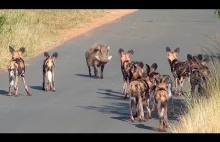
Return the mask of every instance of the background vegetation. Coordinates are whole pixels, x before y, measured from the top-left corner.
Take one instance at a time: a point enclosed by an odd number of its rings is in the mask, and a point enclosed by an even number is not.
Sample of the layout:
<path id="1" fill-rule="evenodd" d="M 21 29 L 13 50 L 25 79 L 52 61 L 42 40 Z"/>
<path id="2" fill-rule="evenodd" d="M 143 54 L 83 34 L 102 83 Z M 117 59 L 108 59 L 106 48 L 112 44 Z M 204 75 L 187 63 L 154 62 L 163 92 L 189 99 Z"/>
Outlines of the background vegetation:
<path id="1" fill-rule="evenodd" d="M 49 48 L 54 45 L 58 42 L 63 31 L 67 31 L 71 29 L 79 28 L 85 24 L 90 22 L 97 18 L 103 17 L 111 11 L 109 10 L 0 10 L 0 69 L 8 62 L 10 56 L 9 55 L 8 46 L 11 45 L 17 49 L 21 47 L 26 47 L 26 52 L 24 55 L 25 58 L 29 58 L 40 52 Z"/>

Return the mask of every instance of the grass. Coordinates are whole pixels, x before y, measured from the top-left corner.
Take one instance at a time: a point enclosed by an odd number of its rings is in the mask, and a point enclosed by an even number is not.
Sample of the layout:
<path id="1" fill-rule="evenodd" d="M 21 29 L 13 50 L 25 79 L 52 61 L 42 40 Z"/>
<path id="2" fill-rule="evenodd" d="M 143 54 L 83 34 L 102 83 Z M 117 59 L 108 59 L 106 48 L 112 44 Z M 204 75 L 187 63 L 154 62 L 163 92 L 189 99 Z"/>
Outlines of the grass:
<path id="1" fill-rule="evenodd" d="M 62 32 L 66 31 L 70 29 L 75 29 L 80 27 L 87 23 L 91 22 L 95 19 L 102 17 L 111 12 L 111 10 L 0 10 L 0 66 L 1 70 L 5 64 L 9 61 L 9 55 L 8 46 L 11 45 L 17 49 L 21 47 L 25 47 L 26 49 L 24 56 L 27 59 L 33 56 L 41 51 L 45 50 L 56 44 L 59 40 Z"/>
<path id="2" fill-rule="evenodd" d="M 214 12 L 217 16 L 220 20 L 220 10 L 218 9 L 217 8 Z"/>
<path id="3" fill-rule="evenodd" d="M 181 117 L 180 115 L 180 119 L 179 123 L 171 127 L 170 132 L 173 133 L 219 133 L 220 131 L 220 120 L 219 122 L 220 114 L 220 75 L 219 71 L 220 67 L 219 63 L 219 59 L 215 58 L 211 58 L 210 66 L 211 72 L 211 76 L 208 81 L 208 85 L 205 89 L 203 94 L 196 94 L 195 97 L 191 97 L 191 95 L 182 98 L 186 101 L 186 103 L 187 109 L 184 114 Z M 208 52 L 206 53 L 212 53 L 208 55 L 212 57 L 215 55 L 211 52 L 210 48 L 206 48 Z M 211 47 L 215 47 L 218 51 L 220 50 L 219 46 L 213 46 L 213 43 Z M 216 44 L 219 45 L 219 42 Z"/>

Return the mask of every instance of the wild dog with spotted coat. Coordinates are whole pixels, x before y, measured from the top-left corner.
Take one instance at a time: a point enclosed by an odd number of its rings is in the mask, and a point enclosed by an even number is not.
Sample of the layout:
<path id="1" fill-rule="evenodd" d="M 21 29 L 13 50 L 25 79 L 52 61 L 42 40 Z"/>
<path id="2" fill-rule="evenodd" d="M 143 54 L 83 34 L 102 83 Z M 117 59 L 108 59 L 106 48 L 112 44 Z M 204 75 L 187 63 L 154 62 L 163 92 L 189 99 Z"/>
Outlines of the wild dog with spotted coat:
<path id="1" fill-rule="evenodd" d="M 131 61 L 131 55 L 135 54 L 133 50 L 128 50 L 127 52 L 123 49 L 121 48 L 118 50 L 119 56 L 120 54 L 121 69 L 123 77 L 123 88 L 122 95 L 126 96 L 123 98 L 126 99 L 128 94 L 128 90 L 129 84 L 131 81 L 131 80 L 135 80 L 141 77 L 143 72 L 143 68 L 144 66 L 143 62 L 135 61 Z"/>
<path id="2" fill-rule="evenodd" d="M 112 56 L 110 56 L 110 46 L 102 43 L 97 43 L 99 44 L 94 44 L 92 47 L 87 50 L 85 54 L 86 61 L 88 68 L 90 78 L 91 76 L 91 70 L 90 66 L 92 66 L 94 68 L 94 72 L 95 78 L 98 78 L 103 79 L 103 73 L 105 65 L 111 60 Z M 101 73 L 100 78 L 98 75 L 98 67 L 101 67 Z"/>
<path id="3" fill-rule="evenodd" d="M 144 71 L 145 77 L 146 79 L 150 89 L 150 94 L 152 94 L 155 88 L 155 80 L 159 73 L 155 72 L 156 71 L 158 67 L 157 63 L 153 63 L 150 67 L 148 64 L 145 64 L 146 68 L 145 73 Z"/>
<path id="4" fill-rule="evenodd" d="M 182 62 L 181 61 L 177 59 L 177 54 L 179 54 L 180 50 L 179 46 L 178 48 L 177 48 L 173 51 L 168 47 L 166 47 L 166 50 L 169 64 L 170 64 L 172 74 L 173 74 L 175 82 L 175 95 L 178 96 L 181 94 L 179 93 L 183 94 L 182 89 L 184 82 L 187 77 L 189 77 L 190 73 L 189 63 L 188 61 Z"/>
<path id="5" fill-rule="evenodd" d="M 150 101 L 151 93 L 154 91 L 155 87 L 154 83 L 156 78 L 158 78 L 159 73 L 153 72 L 155 70 L 151 70 L 153 71 L 149 74 L 148 75 L 145 71 L 142 75 L 142 77 L 136 80 L 132 80 L 130 84 L 130 90 L 131 96 L 136 96 L 133 94 L 141 94 L 142 99 L 143 103 L 144 106 L 145 104 L 146 109 L 148 112 L 148 113 L 145 118 L 144 121 L 148 121 L 147 120 L 152 118 L 151 115 L 150 105 Z M 141 115 L 137 113 L 141 110 L 140 109 L 140 106 L 137 104 L 136 104 L 137 108 L 137 112 L 136 111 L 135 117 Z M 135 98 L 130 98 L 130 102 L 131 106 L 136 103 L 134 103 L 135 102 Z M 156 63 L 152 65 L 155 66 Z M 136 88 L 133 86 L 136 85 Z M 132 121 L 132 117 L 131 115 L 131 119 Z M 143 117 L 139 118 L 139 120 Z M 132 101 L 133 101 L 133 103 L 132 105 Z"/>
<path id="6" fill-rule="evenodd" d="M 172 90 L 173 86 L 173 82 L 170 76 L 168 75 L 161 75 L 161 73 L 158 77 L 157 79 L 156 77 L 156 86 L 159 86 L 159 84 L 162 80 L 164 83 L 165 78 L 167 78 L 167 79 L 166 83 L 165 81 L 168 93 L 168 97 L 170 101 L 171 99 L 171 111 L 170 111 L 172 115 L 174 113 L 174 109 L 173 96 Z M 155 107 L 155 101 L 152 108 L 152 111 L 154 111 Z"/>
<path id="7" fill-rule="evenodd" d="M 198 93 L 201 93 L 203 86 L 206 87 L 207 85 L 207 78 L 211 73 L 208 67 L 209 59 L 208 57 L 202 58 L 204 57 L 200 54 L 196 55 L 198 56 L 193 56 L 189 54 L 188 53 L 187 57 L 191 62 L 191 70 L 190 79 L 191 91 L 192 95 L 195 91 L 196 86 L 198 85 Z"/>
<path id="8" fill-rule="evenodd" d="M 25 63 L 23 59 L 22 55 L 25 51 L 25 48 L 23 47 L 19 48 L 21 49 L 16 50 L 11 46 L 9 46 L 9 50 L 12 56 L 12 57 L 9 63 L 8 64 L 9 80 L 9 90 L 7 95 L 10 96 L 11 96 L 11 87 L 14 86 L 14 94 L 17 98 L 18 96 L 18 82 L 19 76 L 21 76 L 25 89 L 27 96 L 31 96 L 30 91 L 29 93 L 28 87 L 25 80 Z"/>
<path id="9" fill-rule="evenodd" d="M 156 90 L 155 88 L 154 97 L 155 101 L 157 105 L 157 110 L 159 118 L 159 127 L 158 131 L 160 132 L 164 132 L 168 126 L 168 102 L 169 98 L 168 94 L 167 85 L 169 81 L 169 78 L 165 77 L 158 80 L 159 81 Z"/>
<path id="10" fill-rule="evenodd" d="M 131 122 L 134 122 L 134 117 L 132 111 L 132 110 L 135 105 L 136 109 L 136 114 L 140 122 L 141 121 L 145 121 L 144 117 L 143 104 L 144 100 L 149 99 L 149 87 L 146 81 L 142 78 L 143 79 L 133 80 L 129 83 L 130 95 L 129 110 L 130 118 Z M 148 112 L 148 116 L 151 117 L 151 115 L 150 108 L 146 105 Z"/>
<path id="11" fill-rule="evenodd" d="M 56 91 L 55 84 L 55 71 L 54 73 L 55 67 L 55 62 L 58 57 L 58 53 L 56 52 L 55 52 L 50 56 L 48 52 L 44 52 L 44 56 L 45 58 L 43 62 L 43 77 L 42 90 L 49 91 L 50 91 L 50 90 L 54 92 Z M 45 88 L 45 83 L 46 79 L 47 81 L 46 87 Z"/>

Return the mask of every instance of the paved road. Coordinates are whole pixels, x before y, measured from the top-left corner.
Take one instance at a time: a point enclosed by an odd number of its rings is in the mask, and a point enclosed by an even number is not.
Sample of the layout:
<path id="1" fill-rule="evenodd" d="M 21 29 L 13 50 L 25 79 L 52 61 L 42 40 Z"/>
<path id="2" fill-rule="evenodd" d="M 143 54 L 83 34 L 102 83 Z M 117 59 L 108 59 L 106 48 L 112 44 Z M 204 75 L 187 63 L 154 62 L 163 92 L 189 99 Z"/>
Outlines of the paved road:
<path id="1" fill-rule="evenodd" d="M 166 57 L 165 47 L 169 46 L 173 49 L 180 46 L 180 59 L 185 60 L 187 53 L 198 53 L 201 47 L 206 41 L 206 35 L 212 36 L 220 33 L 220 20 L 217 19 L 212 10 L 140 10 L 118 20 L 93 30 L 70 40 L 58 48 L 53 49 L 50 53 L 57 51 L 59 54 L 56 67 L 56 86 L 57 92 L 53 93 L 49 92 L 47 93 L 40 90 L 42 81 L 42 68 L 43 55 L 26 62 L 31 65 L 27 67 L 27 82 L 33 95 L 30 97 L 26 96 L 20 79 L 19 92 L 21 94 L 18 98 L 14 97 L 3 96 L 7 93 L 8 85 L 8 75 L 5 71 L 0 72 L 0 107 L 0 132 L 23 132 L 27 133 L 32 132 L 43 132 L 86 133 L 113 132 L 118 133 L 124 132 L 135 133 L 142 132 L 154 133 L 158 126 L 158 120 L 156 114 L 153 115 L 154 119 L 147 121 L 149 122 L 131 124 L 128 120 L 128 100 L 123 100 L 120 94 L 122 85 L 122 77 L 120 69 L 118 50 L 119 48 L 130 49 L 134 49 L 135 53 L 132 59 L 142 61 L 149 64 L 156 62 L 159 66 L 158 71 L 165 74 L 171 74 Z M 84 56 L 85 50 L 95 42 L 104 42 L 111 45 L 113 58 L 106 67 L 103 80 L 98 80 L 88 77 L 88 72 Z M 175 118 L 170 116 L 171 121 L 175 122 Z M 175 99 L 175 103 L 179 104 L 179 99 Z"/>

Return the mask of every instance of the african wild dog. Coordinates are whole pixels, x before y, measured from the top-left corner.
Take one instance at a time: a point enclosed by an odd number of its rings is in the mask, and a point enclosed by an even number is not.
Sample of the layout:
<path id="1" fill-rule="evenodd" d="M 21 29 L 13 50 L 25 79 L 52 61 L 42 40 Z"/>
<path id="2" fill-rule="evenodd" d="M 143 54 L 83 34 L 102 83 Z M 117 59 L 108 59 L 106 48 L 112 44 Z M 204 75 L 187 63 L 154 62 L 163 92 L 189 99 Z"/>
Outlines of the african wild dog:
<path id="1" fill-rule="evenodd" d="M 94 72 L 95 78 L 98 78 L 103 79 L 103 73 L 105 65 L 111 60 L 112 56 L 110 56 L 110 46 L 105 44 L 99 43 L 92 46 L 92 47 L 87 50 L 85 54 L 87 66 L 88 66 L 89 74 L 90 78 L 91 76 L 91 70 L 90 66 L 92 66 L 94 68 Z M 98 69 L 96 68 L 101 67 L 101 74 L 99 78 L 98 76 Z"/>
<path id="2" fill-rule="evenodd" d="M 150 94 L 152 94 L 154 90 L 155 86 L 155 80 L 157 76 L 157 74 L 160 74 L 154 71 L 156 71 L 158 67 L 157 63 L 153 63 L 150 67 L 148 64 L 144 64 L 146 65 L 146 69 L 144 73 L 142 74 L 144 74 L 150 89 L 149 92 L 150 90 Z"/>
<path id="3" fill-rule="evenodd" d="M 182 88 L 184 81 L 187 78 L 185 77 L 189 77 L 190 73 L 189 65 L 190 63 L 188 61 L 182 62 L 177 59 L 177 55 L 180 51 L 180 48 L 179 47 L 177 48 L 173 51 L 168 47 L 166 47 L 166 50 L 168 59 L 171 69 L 171 71 L 174 77 L 175 83 L 175 96 L 180 95 L 180 91 L 182 94 Z"/>
<path id="4" fill-rule="evenodd" d="M 149 87 L 147 83 L 144 79 L 139 79 L 137 80 L 132 80 L 129 85 L 130 93 L 130 97 L 129 110 L 130 118 L 131 122 L 134 122 L 134 118 L 132 112 L 133 106 L 135 106 L 137 111 L 136 113 L 137 117 L 138 115 L 139 121 L 145 121 L 144 116 L 143 105 L 143 101 L 147 99 L 148 97 L 149 99 L 149 93 L 148 95 L 149 89 Z M 147 108 L 148 112 L 148 116 L 151 116 L 150 108 L 149 107 Z"/>
<path id="5" fill-rule="evenodd" d="M 130 88 L 131 93 L 131 97 L 134 92 L 137 94 L 137 90 L 141 94 L 143 103 L 144 106 L 145 104 L 146 109 L 148 112 L 144 120 L 147 121 L 147 120 L 152 118 L 151 116 L 150 103 L 151 92 L 152 94 L 155 88 L 155 84 L 154 83 L 156 78 L 158 78 L 159 74 L 159 73 L 154 72 L 156 68 L 155 69 L 156 63 L 154 63 L 151 67 L 151 71 L 153 71 L 149 73 L 151 74 L 147 74 L 150 72 L 145 72 L 143 73 L 141 78 L 138 79 L 133 81 L 132 79 L 130 86 L 134 88 Z M 137 113 L 136 112 L 135 117 L 138 116 L 138 110 Z M 135 89 L 134 84 L 136 85 L 136 90 L 133 89 Z M 135 98 L 131 99 L 134 103 L 134 99 Z M 154 68 L 154 69 L 152 68 L 153 66 Z"/>
<path id="6" fill-rule="evenodd" d="M 127 98 L 128 90 L 129 90 L 128 87 L 131 80 L 135 80 L 141 77 L 143 72 L 143 68 L 144 64 L 141 62 L 135 61 L 131 61 L 130 57 L 134 54 L 134 52 L 133 50 L 123 51 L 125 50 L 121 48 L 118 50 L 119 56 L 120 54 L 121 69 L 123 77 L 123 88 L 122 95 L 126 96 L 123 98 L 125 99 Z"/>
<path id="7" fill-rule="evenodd" d="M 167 79 L 166 83 L 165 81 L 168 93 L 168 97 L 170 101 L 171 99 L 171 111 L 170 111 L 172 115 L 174 113 L 174 109 L 173 96 L 172 94 L 173 82 L 170 76 L 168 75 L 161 75 L 161 73 L 158 77 L 157 79 L 156 77 L 156 86 L 159 85 L 159 84 L 162 80 L 163 82 L 166 77 Z M 152 111 L 154 111 L 155 103 L 155 101 L 152 108 Z"/>
<path id="8" fill-rule="evenodd" d="M 201 93 L 202 85 L 207 86 L 207 78 L 210 74 L 210 73 L 209 69 L 207 65 L 209 61 L 209 57 L 203 58 L 204 57 L 200 54 L 196 56 L 193 56 L 189 54 L 187 56 L 188 60 L 192 61 L 191 62 L 190 71 L 191 69 L 190 79 L 191 91 L 192 95 L 195 91 L 195 88 L 198 84 L 198 93 Z"/>
<path id="9" fill-rule="evenodd" d="M 48 52 L 44 52 L 44 56 L 45 58 L 43 62 L 43 77 L 42 90 L 48 91 L 51 90 L 54 92 L 56 91 L 55 86 L 55 76 L 54 72 L 55 68 L 55 61 L 58 57 L 58 53 L 56 52 L 55 52 L 50 56 Z M 47 78 L 47 82 L 46 87 L 45 89 L 45 82 Z"/>
<path id="10" fill-rule="evenodd" d="M 125 64 L 131 63 L 131 55 L 135 54 L 134 53 L 134 51 L 132 50 L 128 50 L 127 53 L 124 49 L 120 48 L 118 51 L 118 52 L 120 56 L 121 70 L 123 77 L 123 84 L 124 82 L 123 87 L 122 95 L 126 96 L 126 95 L 128 92 L 128 83 L 127 83 L 129 79 L 129 71 L 126 70 L 129 70 L 124 68 L 125 66 Z"/>
<path id="11" fill-rule="evenodd" d="M 158 131 L 163 132 L 161 131 L 166 131 L 166 129 L 168 126 L 168 102 L 169 98 L 168 94 L 167 85 L 169 81 L 169 78 L 167 77 L 165 77 L 158 80 L 159 81 L 156 90 L 155 88 L 154 97 L 155 101 L 157 105 L 157 110 L 159 118 L 159 127 Z"/>
<path id="12" fill-rule="evenodd" d="M 7 95 L 10 96 L 11 96 L 11 88 L 14 84 L 14 95 L 17 96 L 18 96 L 18 82 L 19 76 L 21 76 L 25 89 L 26 92 L 28 96 L 31 96 L 30 92 L 29 92 L 27 84 L 26 86 L 25 75 L 25 63 L 22 57 L 22 53 L 26 52 L 24 47 L 22 47 L 18 50 L 16 50 L 11 46 L 9 46 L 9 50 L 12 56 L 12 57 L 8 65 L 9 79 L 9 90 Z"/>

